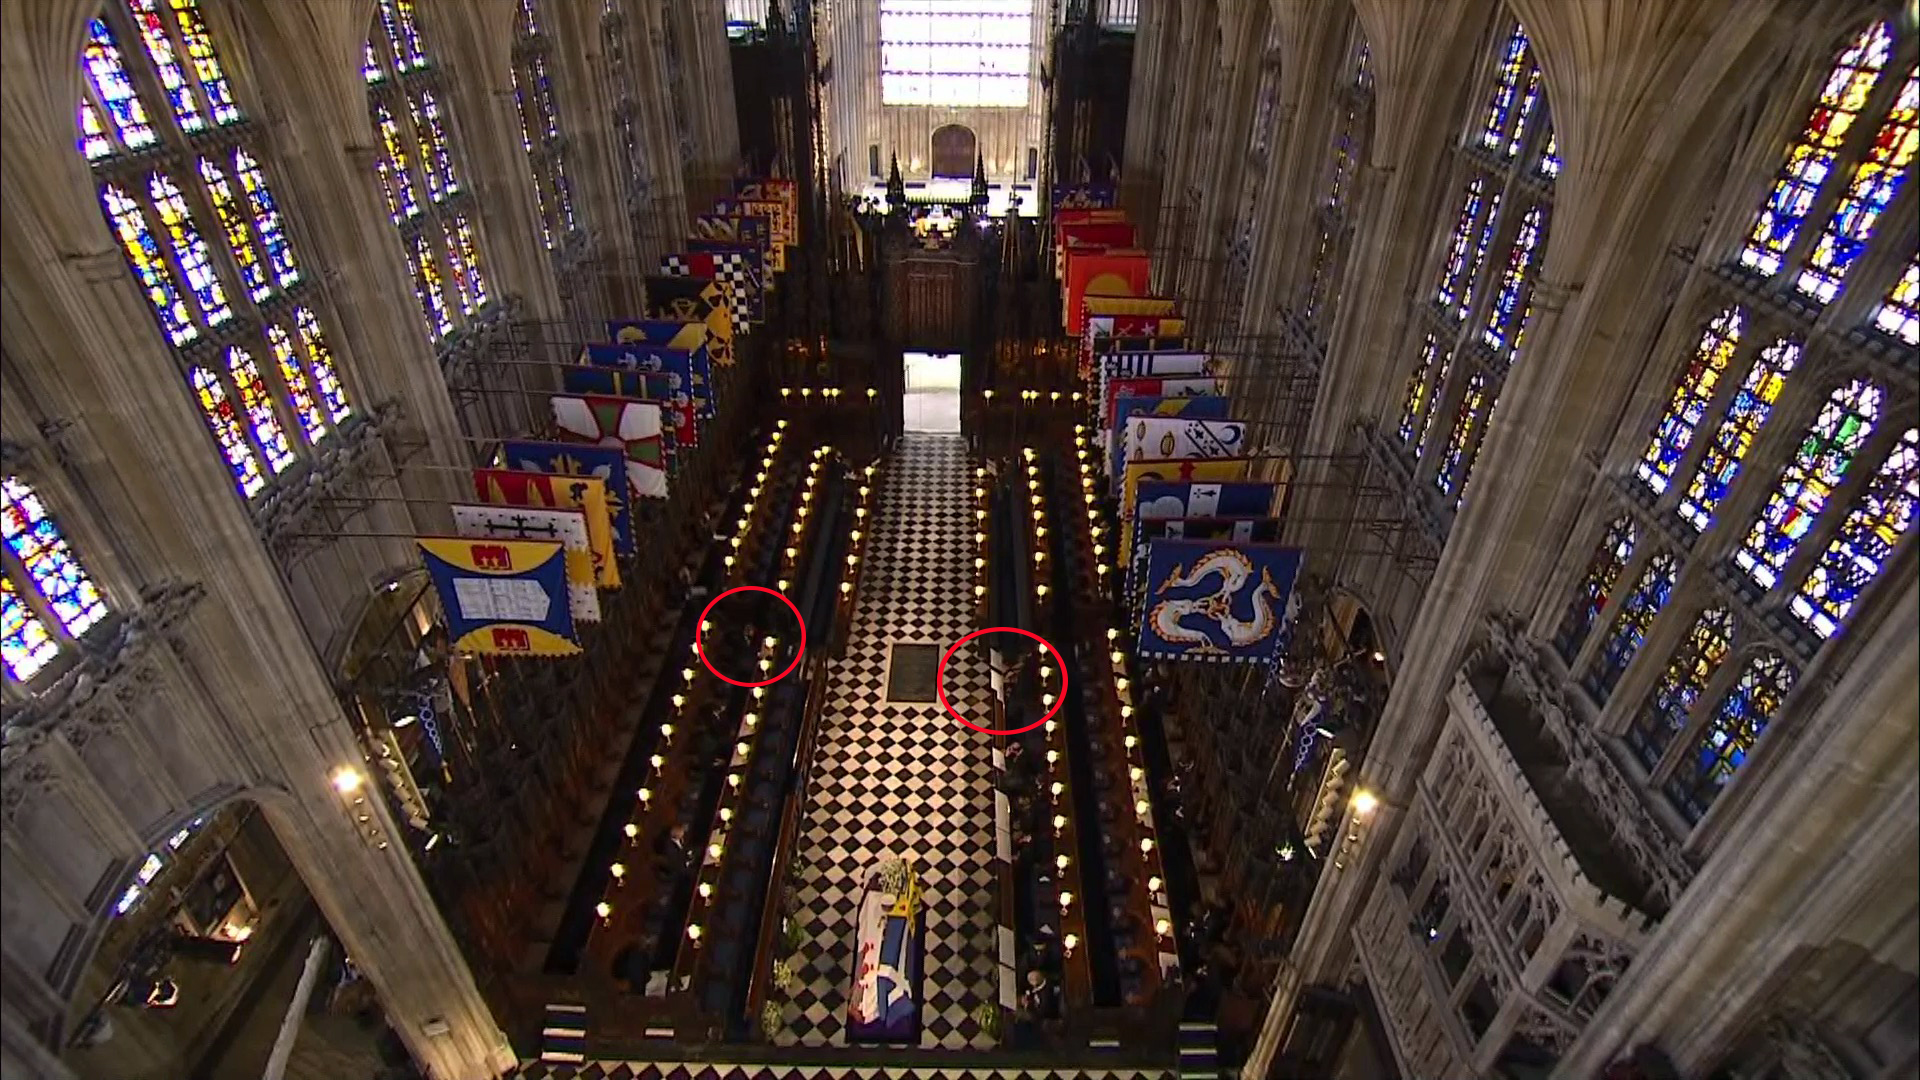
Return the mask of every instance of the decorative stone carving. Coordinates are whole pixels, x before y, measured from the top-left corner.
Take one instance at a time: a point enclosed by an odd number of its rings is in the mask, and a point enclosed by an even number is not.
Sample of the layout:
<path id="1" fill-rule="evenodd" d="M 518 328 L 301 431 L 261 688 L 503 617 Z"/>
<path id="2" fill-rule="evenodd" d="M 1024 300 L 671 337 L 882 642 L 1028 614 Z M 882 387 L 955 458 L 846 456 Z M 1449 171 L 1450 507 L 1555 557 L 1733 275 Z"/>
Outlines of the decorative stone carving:
<path id="1" fill-rule="evenodd" d="M 304 475 L 270 489 L 253 509 L 255 527 L 270 550 L 283 555 L 289 551 L 321 505 L 328 500 L 352 496 L 365 482 L 383 441 L 382 436 L 399 428 L 404 409 L 393 399 L 375 406 L 368 414 L 341 425 L 335 436 L 314 447 Z"/>
<path id="2" fill-rule="evenodd" d="M 1852 1080 L 1853 1074 L 1811 1025 L 1798 1017 L 1776 1015 L 1768 1020 L 1764 1033 L 1778 1056 L 1778 1063 L 1791 1080 Z"/>
<path id="3" fill-rule="evenodd" d="M 176 630 L 206 593 L 202 585 L 169 583 L 144 590 L 139 607 L 87 636 L 80 659 L 54 683 L 23 704 L 0 712 L 0 782 L 9 821 L 22 796 L 22 784 L 30 788 L 46 766 L 35 751 L 56 731 L 76 748 L 84 746 L 95 734 L 116 729 L 126 721 L 126 707 L 143 699 L 163 676 L 152 649 L 161 642 L 177 649 Z"/>
<path id="4" fill-rule="evenodd" d="M 1505 664 L 1507 682 L 1519 692 L 1542 722 L 1542 730 L 1567 762 L 1567 775 L 1578 784 L 1594 809 L 1604 817 L 1616 849 L 1630 861 L 1646 885 L 1648 906 L 1663 912 L 1675 902 L 1695 874 L 1673 837 L 1657 822 L 1635 793 L 1635 787 L 1607 754 L 1558 686 L 1543 677 L 1538 644 L 1528 637 L 1515 616 L 1496 614 L 1488 618 L 1489 642 Z"/>

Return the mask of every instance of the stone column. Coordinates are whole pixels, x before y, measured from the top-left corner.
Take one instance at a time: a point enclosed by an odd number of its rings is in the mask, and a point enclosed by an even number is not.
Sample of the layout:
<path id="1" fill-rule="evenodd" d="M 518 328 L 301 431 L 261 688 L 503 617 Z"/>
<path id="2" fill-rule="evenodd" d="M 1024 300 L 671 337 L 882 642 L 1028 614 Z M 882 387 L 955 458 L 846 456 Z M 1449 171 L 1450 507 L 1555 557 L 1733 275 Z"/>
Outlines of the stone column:
<path id="1" fill-rule="evenodd" d="M 62 256 L 115 251 L 84 164 L 74 154 L 69 130 L 41 119 L 71 114 L 70 35 L 78 24 L 55 28 L 44 47 L 25 51 L 59 59 L 58 76 L 38 80 L 31 65 L 10 65 L 4 74 L 8 140 L 0 150 L 0 176 L 13 211 L 3 219 L 8 334 L 36 343 L 45 365 L 12 371 L 48 415 L 84 431 L 99 455 L 70 466 L 89 490 L 118 492 L 106 521 L 146 579 L 201 583 L 208 595 L 183 624 L 179 647 L 195 693 L 181 696 L 178 729 L 231 746 L 241 769 L 219 781 L 257 793 L 329 921 L 380 992 L 395 1026 L 423 1065 L 447 1080 L 493 1078 L 513 1059 L 454 941 L 411 861 L 396 844 L 381 852 L 361 838 L 329 780 L 336 769 L 362 760 L 346 716 L 232 479 L 131 275 L 87 278 Z M 397 835 L 376 801 L 374 817 L 387 836 Z M 120 517 L 142 524 L 120 533 Z"/>

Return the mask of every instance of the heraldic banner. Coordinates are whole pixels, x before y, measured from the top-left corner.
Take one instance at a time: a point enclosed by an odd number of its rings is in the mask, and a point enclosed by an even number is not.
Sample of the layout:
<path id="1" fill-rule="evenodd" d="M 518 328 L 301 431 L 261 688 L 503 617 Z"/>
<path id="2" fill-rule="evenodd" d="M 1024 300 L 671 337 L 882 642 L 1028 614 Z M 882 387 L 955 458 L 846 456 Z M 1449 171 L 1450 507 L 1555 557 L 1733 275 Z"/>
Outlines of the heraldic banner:
<path id="1" fill-rule="evenodd" d="M 626 460 L 626 474 L 631 498 L 666 498 L 668 493 L 660 409 L 658 403 L 626 398 L 556 394 L 549 397 L 560 438 L 619 449 Z"/>
<path id="2" fill-rule="evenodd" d="M 1180 416 L 1137 415 L 1127 419 L 1123 429 L 1115 429 L 1116 440 L 1125 431 L 1120 461 L 1125 464 L 1141 461 L 1229 459 L 1242 453 L 1245 425 L 1239 421 L 1191 419 Z M 1122 474 L 1115 472 L 1114 494 L 1119 494 Z"/>
<path id="3" fill-rule="evenodd" d="M 1161 539 L 1150 543 L 1138 652 L 1144 658 L 1217 662 L 1272 662 L 1283 643 L 1289 603 L 1302 552 L 1297 548 L 1255 544 L 1226 544 L 1204 541 Z"/>
<path id="4" fill-rule="evenodd" d="M 457 532 L 465 537 L 559 542 L 563 545 L 571 611 L 576 622 L 597 622 L 601 620 L 601 611 L 595 586 L 594 559 L 584 512 L 574 510 L 515 507 L 456 503 L 450 506 Z"/>
<path id="5" fill-rule="evenodd" d="M 1128 396 L 1116 395 L 1114 413 L 1117 421 L 1122 427 L 1134 417 L 1148 417 L 1223 420 L 1228 416 L 1230 401 L 1226 396 Z M 1124 454 L 1123 440 L 1115 438 L 1112 430 L 1102 430 L 1101 437 L 1108 454 L 1107 475 L 1116 479 L 1121 476 Z M 1184 455 L 1155 453 L 1156 457 L 1175 457 Z"/>
<path id="6" fill-rule="evenodd" d="M 627 484 L 624 479 L 627 473 L 625 454 L 617 448 L 585 444 L 511 440 L 503 443 L 501 449 L 505 468 L 524 472 L 543 472 L 561 476 L 596 477 L 604 483 L 614 534 L 616 548 L 623 556 L 637 552 L 635 524 Z"/>
<path id="7" fill-rule="evenodd" d="M 583 514 L 588 532 L 596 583 L 599 588 L 614 589 L 621 585 L 607 492 L 604 482 L 592 477 L 563 477 L 540 473 L 485 468 L 473 470 L 475 498 L 490 505 L 510 507 L 559 508 L 578 510 Z"/>
<path id="8" fill-rule="evenodd" d="M 1121 545 L 1115 552 L 1116 570 L 1125 571 L 1124 560 L 1131 549 L 1133 527 L 1142 487 L 1153 482 L 1173 482 L 1184 485 L 1212 485 L 1245 480 L 1255 463 L 1249 459 L 1235 459 L 1131 462 L 1127 464 L 1118 514 L 1122 532 Z M 1258 516 L 1258 512 L 1245 512 L 1223 509 L 1189 509 L 1184 513 L 1159 516 Z"/>
<path id="9" fill-rule="evenodd" d="M 563 547 L 560 543 L 466 538 L 422 537 L 416 540 L 446 615 L 452 647 L 461 652 L 499 655 L 561 656 L 580 653 L 568 597 L 567 573 Z"/>

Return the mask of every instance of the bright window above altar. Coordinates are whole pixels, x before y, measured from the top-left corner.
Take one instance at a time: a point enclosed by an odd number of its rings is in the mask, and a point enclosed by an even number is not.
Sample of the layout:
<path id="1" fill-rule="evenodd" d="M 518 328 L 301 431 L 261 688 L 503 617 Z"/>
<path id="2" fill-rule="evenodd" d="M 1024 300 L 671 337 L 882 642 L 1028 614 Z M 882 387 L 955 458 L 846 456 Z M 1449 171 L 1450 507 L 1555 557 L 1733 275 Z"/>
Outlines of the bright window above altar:
<path id="1" fill-rule="evenodd" d="M 880 0 L 880 19 L 882 104 L 889 105 L 1025 108 L 1029 103 L 1034 0 Z"/>

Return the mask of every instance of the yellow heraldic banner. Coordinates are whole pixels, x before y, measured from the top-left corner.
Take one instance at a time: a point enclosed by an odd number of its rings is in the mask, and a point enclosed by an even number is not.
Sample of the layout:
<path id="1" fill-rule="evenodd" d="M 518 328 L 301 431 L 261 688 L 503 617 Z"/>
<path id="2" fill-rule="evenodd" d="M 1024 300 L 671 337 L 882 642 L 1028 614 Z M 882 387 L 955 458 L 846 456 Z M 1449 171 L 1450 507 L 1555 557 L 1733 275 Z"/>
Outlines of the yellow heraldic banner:
<path id="1" fill-rule="evenodd" d="M 415 538 L 445 611 L 451 641 L 455 651 L 497 655 L 544 656 L 574 655 L 580 652 L 570 602 L 565 551 L 560 542 L 442 537 Z"/>
<path id="2" fill-rule="evenodd" d="M 1240 480 L 1248 475 L 1255 462 L 1245 458 L 1219 458 L 1195 460 L 1148 460 L 1126 464 L 1120 507 L 1122 542 L 1117 552 L 1123 556 L 1132 550 L 1132 533 L 1140 483 L 1144 481 L 1176 481 L 1192 483 L 1208 483 Z"/>
<path id="3" fill-rule="evenodd" d="M 461 536 L 499 539 L 557 541 L 565 548 L 570 604 L 575 622 L 598 622 L 602 618 L 595 582 L 595 571 L 584 514 L 578 510 L 465 504 L 451 504 L 455 529 Z"/>
<path id="4" fill-rule="evenodd" d="M 484 468 L 474 470 L 475 496 L 484 503 L 505 506 L 548 507 L 580 510 L 585 518 L 596 586 L 603 589 L 618 589 L 621 585 L 610 506 L 605 482 L 598 477 L 537 473 L 513 470 Z"/>

